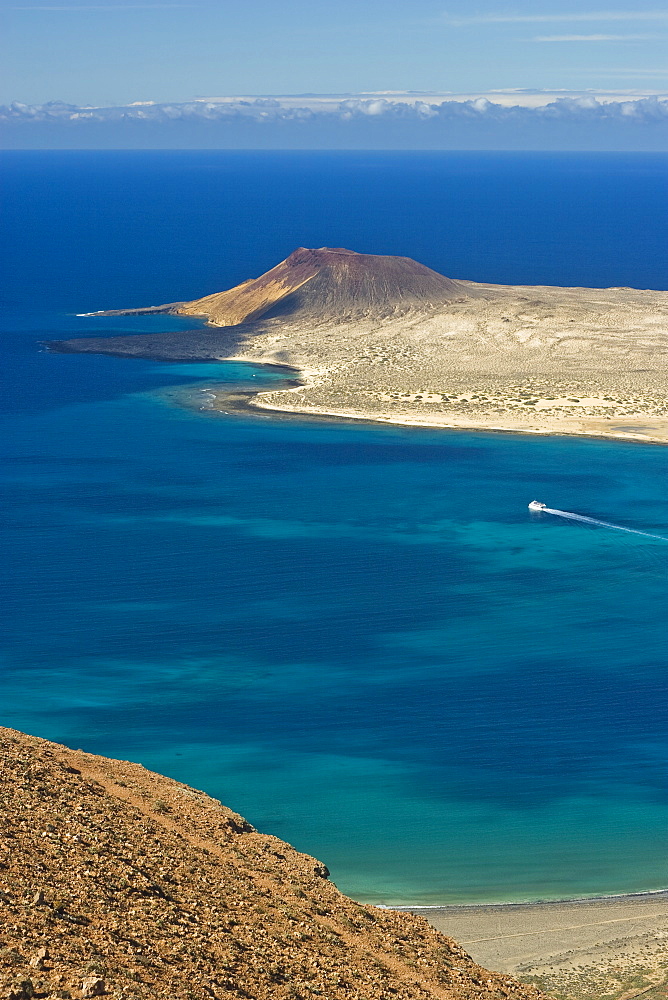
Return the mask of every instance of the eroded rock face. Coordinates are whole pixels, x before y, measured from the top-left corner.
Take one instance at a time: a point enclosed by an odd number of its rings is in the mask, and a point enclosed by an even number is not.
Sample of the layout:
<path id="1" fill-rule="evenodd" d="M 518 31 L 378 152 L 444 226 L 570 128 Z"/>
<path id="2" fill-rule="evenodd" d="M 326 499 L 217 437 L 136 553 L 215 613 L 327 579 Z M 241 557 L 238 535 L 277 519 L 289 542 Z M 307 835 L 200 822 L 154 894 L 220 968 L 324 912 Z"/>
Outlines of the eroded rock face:
<path id="1" fill-rule="evenodd" d="M 256 833 L 242 818 L 203 793 L 129 763 L 101 758 L 0 728 L 2 789 L 0 855 L 0 998 L 110 996 L 127 1000 L 251 997 L 260 1000 L 322 996 L 336 1000 L 421 1000 L 425 998 L 498 1000 L 510 996 L 525 1000 L 541 996 L 535 989 L 478 967 L 454 941 L 436 932 L 420 917 L 359 905 L 341 894 L 327 878 L 327 867 L 274 838 Z"/>

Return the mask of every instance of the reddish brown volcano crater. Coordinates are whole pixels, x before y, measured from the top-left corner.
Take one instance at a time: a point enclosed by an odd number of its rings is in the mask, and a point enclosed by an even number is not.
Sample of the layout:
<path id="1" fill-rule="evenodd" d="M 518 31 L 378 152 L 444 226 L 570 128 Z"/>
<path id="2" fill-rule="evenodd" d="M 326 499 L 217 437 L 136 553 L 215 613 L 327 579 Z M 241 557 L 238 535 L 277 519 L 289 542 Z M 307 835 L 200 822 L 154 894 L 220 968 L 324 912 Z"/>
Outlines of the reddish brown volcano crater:
<path id="1" fill-rule="evenodd" d="M 322 248 L 317 249 L 298 248 L 287 259 L 253 283 L 258 289 L 268 283 L 278 281 L 285 286 L 286 294 L 262 314 L 266 316 L 297 316 L 304 314 L 325 319 L 342 318 L 356 315 L 383 316 L 412 309 L 429 309 L 465 296 L 468 292 L 464 284 L 450 279 L 407 257 L 364 254 L 341 248 Z"/>

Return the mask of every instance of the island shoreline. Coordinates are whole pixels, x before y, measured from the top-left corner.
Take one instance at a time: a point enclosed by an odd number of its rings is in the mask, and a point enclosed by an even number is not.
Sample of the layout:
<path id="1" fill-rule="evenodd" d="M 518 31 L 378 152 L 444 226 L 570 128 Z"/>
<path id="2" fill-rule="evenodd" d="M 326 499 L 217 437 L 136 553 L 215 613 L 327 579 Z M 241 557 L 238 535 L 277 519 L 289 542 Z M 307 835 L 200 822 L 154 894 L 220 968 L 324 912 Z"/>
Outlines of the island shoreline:
<path id="1" fill-rule="evenodd" d="M 197 321 L 198 331 L 162 331 L 141 336 L 89 337 L 49 342 L 49 348 L 65 352 L 137 356 L 164 361 L 244 361 L 288 365 L 302 381 L 297 387 L 259 390 L 244 402 L 246 413 L 365 422 L 407 427 L 668 444 L 668 291 L 613 286 L 606 288 L 550 285 L 506 285 L 451 279 L 408 257 L 360 253 L 342 247 L 298 248 L 261 276 L 193 300 L 85 314 L 89 317 L 169 313 Z M 213 388 L 211 408 L 229 412 L 231 400 Z"/>
<path id="2" fill-rule="evenodd" d="M 634 900 L 640 902 L 668 902 L 668 887 L 661 889 L 607 895 L 583 896 L 568 898 L 514 901 L 502 901 L 482 903 L 406 904 L 374 904 L 377 908 L 411 912 L 436 911 L 442 912 L 487 911 L 502 909 L 517 909 L 575 907 L 590 905 L 622 903 Z"/>
<path id="3" fill-rule="evenodd" d="M 456 423 L 434 422 L 409 416 L 384 416 L 327 410 L 314 407 L 302 408 L 263 403 L 261 397 L 270 393 L 298 391 L 309 387 L 309 378 L 305 371 L 295 366 L 262 361 L 251 357 L 234 357 L 210 359 L 211 363 L 246 363 L 294 374 L 293 384 L 283 388 L 238 390 L 231 392 L 225 390 L 224 384 L 212 384 L 208 390 L 217 400 L 220 393 L 221 405 L 188 407 L 202 412 L 258 416 L 265 414 L 276 419 L 291 419 L 312 422 L 351 423 L 470 433 L 510 434 L 531 437 L 557 437 L 578 438 L 601 441 L 608 440 L 618 443 L 667 446 L 668 440 L 641 434 L 567 430 L 556 430 L 549 427 L 530 429 L 507 427 L 483 423 Z M 163 359 L 168 362 L 175 359 Z"/>

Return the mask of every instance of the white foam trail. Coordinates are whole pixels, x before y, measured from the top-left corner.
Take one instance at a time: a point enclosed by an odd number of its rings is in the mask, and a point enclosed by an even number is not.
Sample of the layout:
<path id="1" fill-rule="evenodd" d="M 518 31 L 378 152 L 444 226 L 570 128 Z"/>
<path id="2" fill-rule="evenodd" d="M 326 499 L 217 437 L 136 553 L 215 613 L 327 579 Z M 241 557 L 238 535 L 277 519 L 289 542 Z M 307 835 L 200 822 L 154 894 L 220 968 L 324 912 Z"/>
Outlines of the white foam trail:
<path id="1" fill-rule="evenodd" d="M 612 529 L 635 534 L 663 541 L 668 542 L 668 538 L 647 532 L 618 525 L 575 513 L 545 507 L 541 510 L 546 513 L 587 523 Z"/>

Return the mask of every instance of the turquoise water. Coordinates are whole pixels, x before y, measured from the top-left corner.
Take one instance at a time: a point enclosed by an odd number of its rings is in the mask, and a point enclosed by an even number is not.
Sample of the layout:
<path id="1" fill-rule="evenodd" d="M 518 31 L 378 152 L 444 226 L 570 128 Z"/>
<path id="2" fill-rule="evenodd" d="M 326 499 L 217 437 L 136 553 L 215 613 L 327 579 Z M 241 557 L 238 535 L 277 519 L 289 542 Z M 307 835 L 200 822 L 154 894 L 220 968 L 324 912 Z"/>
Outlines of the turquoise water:
<path id="1" fill-rule="evenodd" d="M 109 199 L 109 161 L 31 161 L 14 178 L 18 192 L 33 170 L 3 324 L 2 434 L 5 473 L 0 524 L 5 567 L 2 722 L 97 753 L 128 758 L 205 789 L 256 823 L 327 863 L 342 890 L 375 903 L 553 898 L 666 886 L 666 619 L 668 543 L 527 511 L 528 500 L 668 536 L 663 447 L 568 439 L 217 417 L 172 406 L 172 387 L 226 381 L 232 388 L 280 382 L 281 373 L 247 365 L 172 365 L 101 357 L 55 355 L 39 351 L 38 340 L 90 331 L 187 329 L 192 323 L 167 317 L 75 320 L 70 313 L 106 306 L 162 300 L 171 276 L 164 257 L 151 257 L 152 272 L 137 276 L 137 246 L 153 247 L 153 215 L 120 217 L 116 242 L 91 225 Z M 660 245 L 660 213 L 638 212 L 638 227 L 604 266 L 621 278 L 641 266 L 642 250 Z M 191 190 L 189 169 L 153 155 L 132 168 L 201 207 L 206 191 Z M 195 222 L 181 245 L 186 272 L 210 266 L 209 215 L 192 213 Z M 627 158 L 606 168 L 609 199 L 637 189 Z M 327 162 L 327 184 L 339 169 L 340 181 L 322 212 L 331 212 L 355 164 L 336 156 Z M 225 197 L 243 206 L 246 164 L 236 176 L 224 158 Z M 363 249 L 379 249 L 386 236 L 378 204 L 372 205 Z M 524 275 L 545 269 L 549 247 L 535 245 L 514 265 Z M 545 171 L 518 161 L 529 204 L 545 182 Z M 567 264 L 586 284 L 586 221 Z M 243 209 L 231 221 L 220 207 L 219 229 L 239 241 Z M 317 229 L 315 172 L 304 217 Z M 418 157 L 405 166 L 414 187 L 426 178 Z M 42 256 L 44 286 L 20 263 Z M 134 228 L 127 255 L 122 252 L 121 221 Z M 66 208 L 80 242 L 58 227 Z M 440 184 L 458 196 L 445 158 Z M 646 271 L 647 285 L 658 284 L 655 256 Z M 353 238 L 294 241 L 353 244 Z M 298 172 L 285 199 L 297 199 Z"/>

